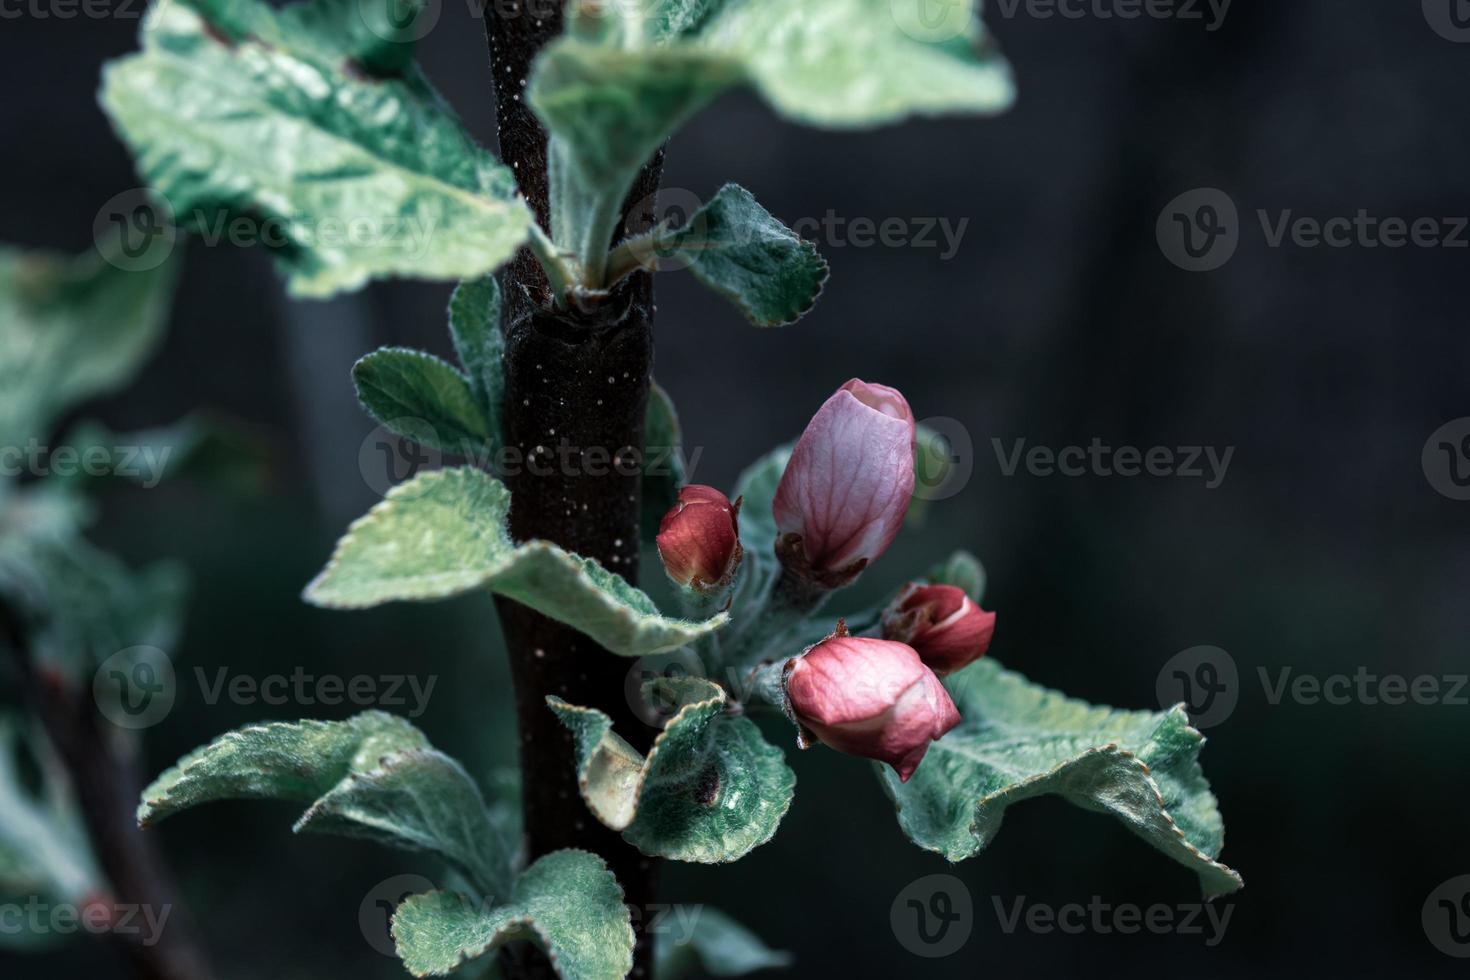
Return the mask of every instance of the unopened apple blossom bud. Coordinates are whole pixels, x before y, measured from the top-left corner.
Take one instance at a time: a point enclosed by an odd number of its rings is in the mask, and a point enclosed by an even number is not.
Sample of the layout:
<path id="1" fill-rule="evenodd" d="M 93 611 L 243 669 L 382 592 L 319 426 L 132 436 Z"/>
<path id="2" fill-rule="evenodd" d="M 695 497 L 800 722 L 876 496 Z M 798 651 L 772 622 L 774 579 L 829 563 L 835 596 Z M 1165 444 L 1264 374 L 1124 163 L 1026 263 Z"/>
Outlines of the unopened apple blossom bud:
<path id="1" fill-rule="evenodd" d="M 937 740 L 962 720 L 940 680 L 908 645 L 887 640 L 849 636 L 840 624 L 837 632 L 785 665 L 785 691 L 789 710 L 803 731 L 803 748 L 807 743 L 806 734 L 843 753 L 879 760 L 893 767 L 902 781 L 907 781 L 919 764 L 932 741 Z"/>
<path id="2" fill-rule="evenodd" d="M 911 584 L 903 590 L 882 615 L 882 632 L 885 639 L 906 643 L 914 649 L 925 664 L 941 677 L 957 671 L 983 656 L 991 643 L 997 615 L 982 609 L 960 588 L 949 585 L 925 585 Z"/>
<path id="3" fill-rule="evenodd" d="M 774 496 L 773 509 L 778 534 L 777 553 L 787 569 L 828 589 L 845 585 L 888 548 L 901 526 L 914 490 L 914 444 L 917 424 L 905 399 L 896 389 L 855 379 L 846 383 L 820 407 L 795 446 Z"/>
<path id="4" fill-rule="evenodd" d="M 737 521 L 739 501 L 733 504 L 719 490 L 703 485 L 688 485 L 679 490 L 678 501 L 662 518 L 655 544 L 671 581 L 703 594 L 717 591 L 729 585 L 742 558 Z"/>

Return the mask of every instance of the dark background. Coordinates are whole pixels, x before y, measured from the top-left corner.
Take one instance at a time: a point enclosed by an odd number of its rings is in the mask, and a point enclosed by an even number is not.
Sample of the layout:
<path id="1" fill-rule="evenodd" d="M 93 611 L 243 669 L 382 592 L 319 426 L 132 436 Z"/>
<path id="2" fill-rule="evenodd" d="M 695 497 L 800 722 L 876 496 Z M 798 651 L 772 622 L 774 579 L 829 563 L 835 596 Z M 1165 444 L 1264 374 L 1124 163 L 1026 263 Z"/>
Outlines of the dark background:
<path id="1" fill-rule="evenodd" d="M 1452 674 L 1467 671 L 1470 505 L 1437 494 L 1419 464 L 1429 433 L 1469 412 L 1466 250 L 1268 247 L 1253 212 L 1435 217 L 1470 214 L 1466 86 L 1470 49 L 1432 32 L 1417 2 L 1237 0 L 1218 32 L 1197 21 L 987 17 L 1018 72 L 1020 104 L 1002 119 L 930 121 L 864 134 L 830 134 L 785 125 L 749 96 L 726 97 L 674 140 L 665 183 L 706 197 L 727 179 L 747 185 L 778 217 L 969 218 L 960 250 L 821 244 L 834 272 L 818 308 L 795 327 L 759 333 L 682 275 L 660 278 L 657 375 L 678 402 L 699 481 L 728 487 L 747 461 L 795 433 L 832 388 L 853 375 L 902 387 L 919 415 L 957 418 L 974 440 L 973 477 L 867 577 L 874 594 L 961 544 L 983 557 L 1000 621 L 993 654 L 1037 680 L 1100 703 L 1152 707 L 1158 671 L 1174 653 L 1204 643 L 1227 649 L 1240 669 L 1239 707 L 1210 733 L 1203 760 L 1229 827 L 1223 859 L 1245 875 L 1223 943 L 1209 949 L 1201 936 L 1004 933 L 993 903 L 1197 902 L 1194 877 L 1108 820 L 1048 799 L 1017 806 L 990 850 L 955 869 L 975 900 L 975 933 L 962 951 L 942 961 L 914 958 L 889 929 L 889 906 L 904 886 L 947 865 L 907 844 L 865 763 L 820 750 L 793 756 L 800 792 L 776 839 L 730 868 L 670 867 L 667 899 L 723 907 L 798 957 L 797 976 L 1030 976 L 1147 971 L 1177 976 L 1464 974 L 1426 939 L 1419 912 L 1431 889 L 1470 868 L 1464 806 L 1470 798 L 1470 706 L 1271 705 L 1256 672 Z M 477 599 L 347 614 L 310 609 L 297 598 L 344 526 L 375 499 L 356 462 L 369 427 L 346 377 L 353 359 L 387 342 L 446 352 L 445 285 L 387 284 L 327 305 L 288 303 L 264 253 L 193 245 L 165 347 L 138 386 L 93 411 L 117 427 L 157 425 L 200 405 L 245 422 L 271 453 L 268 491 L 249 497 L 178 485 L 109 496 L 95 539 L 137 563 L 177 555 L 192 568 L 196 591 L 178 665 L 240 672 L 415 673 L 440 677 L 422 728 L 481 774 L 513 758 L 507 681 L 491 603 Z M 292 837 L 293 806 L 236 803 L 182 816 L 160 830 L 219 966 L 230 978 L 401 977 L 358 933 L 357 907 L 376 882 L 426 863 L 349 841 Z M 137 19 L 7 20 L 0 36 L 1 239 L 77 251 L 89 246 L 96 210 L 138 179 L 93 99 L 101 61 L 134 48 Z M 1112 445 L 1236 447 L 1224 485 L 1208 491 L 1200 479 L 1004 476 L 991 442 L 1084 446 L 1095 436 Z M 1169 264 L 1154 238 L 1158 213 L 1177 194 L 1205 185 L 1229 192 L 1244 218 L 1240 251 L 1219 271 L 1192 275 Z M 447 0 L 441 25 L 422 43 L 422 61 L 478 137 L 494 144 L 482 27 L 459 0 Z M 217 733 L 257 719 L 347 715 L 351 709 L 208 705 L 188 683 L 172 716 L 146 736 L 148 774 Z M 0 958 L 7 977 L 120 976 L 108 950 L 83 943 L 45 959 Z"/>

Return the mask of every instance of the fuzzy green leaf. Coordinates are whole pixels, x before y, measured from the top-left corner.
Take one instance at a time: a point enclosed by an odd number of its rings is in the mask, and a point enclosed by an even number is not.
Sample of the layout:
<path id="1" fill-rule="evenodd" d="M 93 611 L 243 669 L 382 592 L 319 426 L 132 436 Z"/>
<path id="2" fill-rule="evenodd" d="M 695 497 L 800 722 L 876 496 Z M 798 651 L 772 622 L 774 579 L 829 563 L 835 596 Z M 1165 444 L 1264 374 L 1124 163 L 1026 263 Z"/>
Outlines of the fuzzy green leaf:
<path id="1" fill-rule="evenodd" d="M 793 958 L 789 953 L 771 949 L 757 935 L 719 910 L 706 906 L 697 906 L 687 931 L 678 929 L 673 933 L 657 936 L 655 976 L 660 980 L 676 980 L 698 969 L 715 977 L 733 977 L 768 969 L 782 969 L 792 966 Z"/>
<path id="2" fill-rule="evenodd" d="M 405 348 L 382 348 L 358 360 L 351 371 L 359 400 L 369 414 L 392 431 L 433 449 L 475 458 L 491 438 L 490 422 L 466 378 L 450 364 L 429 354 Z"/>
<path id="3" fill-rule="evenodd" d="M 45 446 L 55 434 L 49 430 L 64 412 L 87 399 L 110 393 L 132 380 L 162 340 L 178 265 L 163 239 L 150 239 L 128 270 L 113 264 L 96 249 L 74 258 L 0 247 L 0 446 L 25 447 L 30 439 Z"/>
<path id="4" fill-rule="evenodd" d="M 613 653 L 634 657 L 676 649 L 719 629 L 729 620 L 724 613 L 699 622 L 663 616 L 648 596 L 591 559 L 580 558 L 542 540 L 515 545 L 506 528 L 511 496 L 505 486 L 481 471 L 464 468 L 426 472 L 392 489 L 385 499 L 349 528 L 324 571 L 305 589 L 306 601 L 330 608 L 363 608 L 395 600 L 434 600 L 485 587 L 579 630 Z"/>
<path id="5" fill-rule="evenodd" d="M 213 237 L 242 218 L 254 238 L 274 249 L 295 294 L 316 297 L 358 288 L 373 277 L 464 278 L 488 273 L 511 256 L 527 236 L 531 215 L 515 194 L 513 176 L 467 136 L 453 115 L 416 72 L 370 77 L 358 59 L 378 60 L 364 38 L 362 5 L 344 0 L 309 0 L 278 13 L 259 0 L 176 0 L 152 10 L 143 34 L 143 51 L 107 66 L 101 102 L 137 158 L 139 170 L 165 200 L 178 224 Z"/>
<path id="6" fill-rule="evenodd" d="M 144 790 L 137 817 L 141 826 L 151 826 L 185 809 L 218 800 L 263 798 L 310 802 L 327 793 L 352 774 L 368 772 L 390 753 L 431 748 L 426 737 L 408 722 L 383 712 L 369 711 L 342 722 L 303 721 L 252 726 L 228 733 L 184 757 Z"/>
<path id="7" fill-rule="evenodd" d="M 1197 758 L 1204 738 L 1191 727 L 1181 706 L 1164 712 L 1126 711 L 1087 704 L 1039 686 L 989 660 L 981 660 L 945 681 L 965 721 L 933 745 L 908 783 L 900 783 L 890 770 L 877 766 L 880 779 L 897 806 L 900 826 L 915 843 L 954 862 L 975 855 L 993 840 L 1009 804 L 1051 792 L 1083 808 L 1114 816 L 1139 836 L 1198 874 L 1207 898 L 1241 888 L 1241 876 L 1216 860 L 1223 845 L 1223 822 Z"/>
<path id="8" fill-rule="evenodd" d="M 680 228 L 659 237 L 658 243 L 661 260 L 687 267 L 698 280 L 733 303 L 755 325 L 769 328 L 796 321 L 814 305 L 828 274 L 828 266 L 812 244 L 804 241 L 763 208 L 747 190 L 735 184 L 727 184 Z"/>
<path id="9" fill-rule="evenodd" d="M 507 941 L 528 939 L 545 952 L 562 980 L 621 980 L 632 970 L 634 938 L 629 914 L 619 885 L 600 857 L 578 850 L 559 850 L 538 859 L 516 881 L 508 903 L 490 908 L 453 892 L 437 891 L 410 897 L 400 904 L 393 918 L 392 932 L 400 959 L 415 977 L 442 976 L 487 956 Z"/>
<path id="10" fill-rule="evenodd" d="M 780 750 L 766 742 L 754 724 L 744 717 L 725 717 L 727 697 L 719 686 L 699 678 L 662 678 L 651 682 L 650 703 L 666 703 L 674 713 L 645 758 L 612 730 L 611 720 L 602 712 L 549 697 L 548 702 L 576 739 L 579 782 L 586 805 L 604 825 L 619 831 L 645 854 L 696 863 L 732 862 L 771 839 L 790 804 L 796 781 Z"/>
<path id="11" fill-rule="evenodd" d="M 423 734 L 401 719 L 379 712 L 368 712 L 343 722 L 274 723 L 233 731 L 185 757 L 145 790 L 138 821 L 146 827 L 191 806 L 224 799 L 265 798 L 312 802 L 293 829 L 368 840 L 408 851 L 436 852 L 488 895 L 508 895 L 513 851 L 488 809 L 478 787 L 456 761 L 431 748 Z"/>
<path id="12" fill-rule="evenodd" d="M 450 330 L 457 355 L 489 423 L 489 431 L 495 439 L 500 438 L 498 419 L 503 391 L 503 335 L 500 328 L 501 298 L 496 278 L 488 275 L 477 279 L 463 281 L 453 292 L 449 306 Z"/>
<path id="13" fill-rule="evenodd" d="M 975 602 L 981 602 L 987 582 L 986 572 L 978 559 L 969 552 L 961 550 L 956 552 L 947 559 L 930 570 L 928 577 L 930 583 L 952 585 L 960 588 Z"/>

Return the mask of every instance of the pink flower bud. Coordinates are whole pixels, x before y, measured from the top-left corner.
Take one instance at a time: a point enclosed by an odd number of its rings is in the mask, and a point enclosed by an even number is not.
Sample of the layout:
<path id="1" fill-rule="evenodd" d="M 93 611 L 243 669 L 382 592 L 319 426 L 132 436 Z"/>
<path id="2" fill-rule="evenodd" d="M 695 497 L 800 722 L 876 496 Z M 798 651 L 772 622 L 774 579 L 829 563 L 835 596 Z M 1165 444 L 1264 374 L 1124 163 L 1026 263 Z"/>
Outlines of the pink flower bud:
<path id="1" fill-rule="evenodd" d="M 815 414 L 795 447 L 775 494 L 773 508 L 779 537 L 777 551 L 786 566 L 832 589 L 847 583 L 887 549 L 900 528 L 914 489 L 914 447 L 916 424 L 907 402 L 896 389 L 853 379 L 842 386 Z"/>
<path id="2" fill-rule="evenodd" d="M 737 521 L 739 501 L 733 505 L 721 492 L 708 486 L 688 485 L 679 490 L 678 501 L 661 519 L 656 545 L 668 575 L 676 583 L 701 592 L 711 592 L 730 583 L 742 557 Z"/>
<path id="3" fill-rule="evenodd" d="M 905 643 L 913 647 L 925 664 L 941 677 L 957 671 L 983 656 L 991 643 L 997 615 L 982 609 L 960 588 L 949 585 L 922 585 L 910 584 L 883 613 L 882 626 L 884 639 Z"/>
<path id="4" fill-rule="evenodd" d="M 937 740 L 962 720 L 943 685 L 912 648 L 898 642 L 849 636 L 840 624 L 838 632 L 786 664 L 785 686 L 789 706 L 800 727 L 836 751 L 886 762 L 906 782 L 920 763 L 931 740 Z"/>

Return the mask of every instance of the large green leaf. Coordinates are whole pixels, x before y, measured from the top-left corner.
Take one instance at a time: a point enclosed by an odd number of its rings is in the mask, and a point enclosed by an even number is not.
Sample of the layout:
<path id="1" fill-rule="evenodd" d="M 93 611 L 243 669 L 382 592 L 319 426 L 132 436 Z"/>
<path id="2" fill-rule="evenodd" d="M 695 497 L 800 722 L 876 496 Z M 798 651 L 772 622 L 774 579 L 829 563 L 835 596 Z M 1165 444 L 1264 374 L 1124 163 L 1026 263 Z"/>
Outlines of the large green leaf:
<path id="1" fill-rule="evenodd" d="M 600 858 L 583 851 L 568 849 L 550 853 L 530 865 L 515 882 L 508 903 L 490 907 L 453 892 L 439 891 L 413 896 L 400 904 L 393 918 L 392 932 L 401 961 L 415 977 L 444 976 L 487 956 L 507 941 L 530 940 L 544 951 L 562 980 L 621 980 L 632 970 L 634 939 L 630 915 L 617 881 Z"/>
<path id="2" fill-rule="evenodd" d="M 358 360 L 351 373 L 360 403 L 377 420 L 396 433 L 443 452 L 478 458 L 491 438 L 490 422 L 468 380 L 455 367 L 430 354 L 405 348 L 382 348 Z"/>
<path id="3" fill-rule="evenodd" d="M 747 190 L 735 184 L 727 184 L 682 227 L 657 237 L 656 244 L 661 260 L 687 266 L 698 280 L 733 303 L 754 325 L 768 327 L 794 322 L 814 305 L 828 274 L 828 266 L 812 244 L 804 241 L 763 208 Z"/>
<path id="4" fill-rule="evenodd" d="M 428 472 L 393 488 L 384 500 L 349 528 L 324 571 L 305 589 L 307 601 L 330 608 L 364 608 L 389 601 L 441 599 L 482 587 L 524 604 L 587 634 L 608 650 L 628 657 L 674 650 L 721 628 L 729 619 L 724 612 L 701 622 L 663 616 L 648 596 L 593 560 L 578 557 L 542 540 L 515 545 L 506 528 L 511 496 L 505 486 L 480 470 L 463 468 Z"/>
<path id="5" fill-rule="evenodd" d="M 1088 704 L 1038 686 L 987 658 L 945 680 L 964 721 L 932 746 L 907 784 L 878 766 L 879 778 L 897 806 L 900 826 L 917 845 L 956 861 L 973 856 L 993 840 L 1009 804 L 1052 792 L 1083 808 L 1113 816 L 1138 835 L 1197 874 L 1208 897 L 1241 888 L 1240 875 L 1217 861 L 1223 842 L 1223 821 L 1197 759 L 1204 738 L 1191 727 L 1181 706 L 1164 712 L 1126 711 Z"/>
<path id="6" fill-rule="evenodd" d="M 110 393 L 131 381 L 162 339 L 178 264 L 168 252 L 169 244 L 150 238 L 135 266 L 128 270 L 106 260 L 111 244 L 73 258 L 0 247 L 0 446 L 24 447 L 32 440 L 45 447 L 54 435 L 50 429 L 64 412 L 84 400 Z"/>
<path id="7" fill-rule="evenodd" d="M 394 716 L 372 710 L 341 722 L 306 721 L 252 726 L 225 735 L 185 757 L 146 788 L 138 813 L 139 823 L 147 827 L 187 808 L 224 799 L 264 798 L 312 802 L 293 829 L 366 839 L 401 849 L 436 853 L 489 895 L 508 895 L 513 850 L 473 781 L 457 762 L 433 749 L 420 731 Z"/>
<path id="8" fill-rule="evenodd" d="M 600 711 L 551 698 L 547 701 L 576 739 L 579 783 L 587 807 L 604 825 L 619 831 L 645 854 L 689 862 L 714 863 L 734 861 L 772 838 L 793 797 L 795 778 L 780 750 L 767 743 L 749 718 L 725 716 L 727 697 L 723 689 L 705 679 L 657 678 L 645 700 L 666 705 L 674 712 L 645 758 L 614 732 L 610 718 Z"/>
<path id="9" fill-rule="evenodd" d="M 696 906 L 688 928 L 681 928 L 677 920 L 673 930 L 656 936 L 656 980 L 676 980 L 698 969 L 715 977 L 732 977 L 767 969 L 780 969 L 790 967 L 794 959 L 789 953 L 771 949 L 754 933 L 722 912 L 709 906 Z M 674 911 L 676 919 L 684 907 L 676 907 Z"/>
<path id="10" fill-rule="evenodd" d="M 139 169 L 170 207 L 174 220 L 209 237 L 233 226 L 229 219 L 242 218 L 252 237 L 274 248 L 298 295 L 325 296 L 385 276 L 455 279 L 485 274 L 510 257 L 526 237 L 531 222 L 509 172 L 473 143 L 447 108 L 414 71 L 371 78 L 356 59 L 364 57 L 361 4 L 343 0 L 311 0 L 278 13 L 260 0 L 174 0 L 153 10 L 143 35 L 143 52 L 108 65 L 101 101 L 137 158 Z"/>

